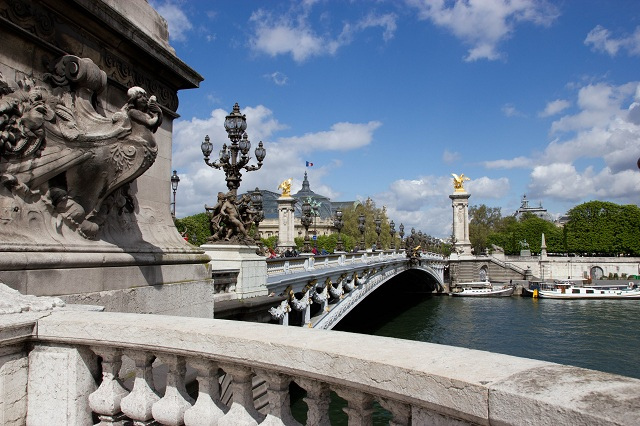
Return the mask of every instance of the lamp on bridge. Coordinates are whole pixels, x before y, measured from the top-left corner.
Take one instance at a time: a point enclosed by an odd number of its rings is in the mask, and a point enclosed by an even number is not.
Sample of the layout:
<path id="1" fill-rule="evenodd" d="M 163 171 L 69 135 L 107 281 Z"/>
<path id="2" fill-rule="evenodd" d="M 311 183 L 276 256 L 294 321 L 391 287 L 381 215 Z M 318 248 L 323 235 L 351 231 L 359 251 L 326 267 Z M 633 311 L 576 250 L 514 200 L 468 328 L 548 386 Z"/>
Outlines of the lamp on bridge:
<path id="1" fill-rule="evenodd" d="M 342 230 L 344 224 L 342 219 L 343 215 L 342 209 L 338 207 L 335 214 L 334 223 L 334 227 L 337 229 L 338 233 L 338 237 L 336 246 L 335 250 L 336 252 L 340 252 L 344 251 L 343 240 L 342 242 L 341 233 L 341 228 Z"/>
<path id="2" fill-rule="evenodd" d="M 175 218 L 176 208 L 176 194 L 178 186 L 180 179 L 178 175 L 176 170 L 173 170 L 173 174 L 170 179 L 171 181 L 171 185 L 173 193 L 173 201 L 171 204 L 172 207 L 171 212 L 173 218 Z"/>
<path id="3" fill-rule="evenodd" d="M 253 218 L 254 226 L 254 238 L 259 249 L 261 252 L 261 242 L 259 230 L 259 223 L 264 219 L 263 202 L 263 196 L 261 192 L 257 186 L 254 191 L 250 195 L 252 205 L 255 211 Z"/>
<path id="4" fill-rule="evenodd" d="M 229 192 L 227 194 L 219 193 L 217 204 L 213 207 L 204 207 L 210 214 L 210 226 L 211 236 L 206 240 L 210 242 L 239 243 L 250 244 L 256 241 L 249 236 L 247 226 L 255 221 L 259 209 L 251 202 L 253 197 L 237 197 L 237 191 L 240 185 L 242 177 L 242 170 L 249 172 L 259 170 L 266 155 L 266 151 L 261 140 L 255 150 L 257 165 L 249 165 L 251 144 L 245 131 L 247 127 L 246 116 L 241 114 L 239 104 L 235 103 L 232 112 L 225 118 L 224 125 L 231 145 L 224 144 L 219 152 L 219 160 L 209 162 L 213 147 L 208 134 L 201 144 L 201 148 L 205 162 L 209 167 L 224 170 L 226 183 Z"/>
<path id="5" fill-rule="evenodd" d="M 308 229 L 312 221 L 311 217 L 312 211 L 311 205 L 307 199 L 304 199 L 302 206 L 302 211 L 301 222 L 305 229 L 305 233 L 303 251 L 305 253 L 311 252 Z"/>
<path id="6" fill-rule="evenodd" d="M 400 249 L 404 249 L 405 248 L 404 237 L 405 233 L 404 232 L 404 225 L 401 223 L 399 227 L 400 246 Z"/>
<path id="7" fill-rule="evenodd" d="M 392 219 L 389 225 L 390 225 L 390 231 L 391 238 L 390 249 L 395 250 L 395 232 L 396 234 L 395 228 L 395 224 L 393 220 Z"/>
<path id="8" fill-rule="evenodd" d="M 374 218 L 375 227 L 375 231 L 377 235 L 376 247 L 377 251 L 382 249 L 380 238 L 381 228 L 381 219 L 379 215 L 376 215 L 375 220 Z"/>
<path id="9" fill-rule="evenodd" d="M 251 144 L 245 131 L 247 127 L 246 116 L 240 113 L 240 109 L 237 102 L 233 107 L 232 112 L 225 118 L 224 127 L 232 144 L 229 147 L 224 143 L 222 149 L 219 153 L 219 161 L 210 162 L 209 157 L 213 149 L 208 134 L 201 146 L 204 157 L 205 163 L 209 166 L 216 169 L 221 169 L 225 172 L 227 185 L 228 189 L 236 195 L 242 178 L 241 170 L 252 171 L 259 170 L 266 155 L 266 151 L 261 140 L 255 150 L 255 156 L 257 161 L 257 165 L 247 165 L 251 158 L 248 154 L 251 147 Z"/>
<path id="10" fill-rule="evenodd" d="M 358 228 L 361 234 L 361 245 L 360 250 L 366 250 L 365 233 L 365 217 L 364 213 L 361 213 L 358 218 Z"/>

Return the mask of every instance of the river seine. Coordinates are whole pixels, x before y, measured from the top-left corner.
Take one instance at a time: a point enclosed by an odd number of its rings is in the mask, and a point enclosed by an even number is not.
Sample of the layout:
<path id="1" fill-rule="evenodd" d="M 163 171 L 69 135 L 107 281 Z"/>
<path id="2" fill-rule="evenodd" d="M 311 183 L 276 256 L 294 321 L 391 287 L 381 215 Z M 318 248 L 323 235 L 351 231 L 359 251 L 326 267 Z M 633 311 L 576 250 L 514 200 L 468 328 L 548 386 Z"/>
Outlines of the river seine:
<path id="1" fill-rule="evenodd" d="M 412 292 L 412 283 L 398 281 L 389 283 L 371 294 L 335 326 L 336 330 L 422 341 L 494 352 L 570 365 L 633 377 L 640 378 L 640 334 L 637 329 L 640 312 L 640 300 L 557 300 L 524 298 L 517 296 L 497 298 L 476 298 L 428 295 Z M 343 409 L 347 404 L 333 393 L 329 412 L 332 425 L 347 425 L 347 419 Z M 294 393 L 293 414 L 303 425 L 306 418 L 301 393 L 297 398 Z M 375 404 L 373 416 L 373 425 L 389 425 L 390 415 Z"/>
<path id="2" fill-rule="evenodd" d="M 582 367 L 631 377 L 640 378 L 640 363 L 637 358 L 640 351 L 640 333 L 637 326 L 640 315 L 640 300 L 557 300 L 525 298 L 517 296 L 498 298 L 476 298 L 443 296 L 421 297 L 417 294 L 405 294 L 402 301 L 398 303 L 398 293 L 393 295 L 382 293 L 365 305 L 358 307 L 335 328 L 341 330 L 470 348 Z"/>

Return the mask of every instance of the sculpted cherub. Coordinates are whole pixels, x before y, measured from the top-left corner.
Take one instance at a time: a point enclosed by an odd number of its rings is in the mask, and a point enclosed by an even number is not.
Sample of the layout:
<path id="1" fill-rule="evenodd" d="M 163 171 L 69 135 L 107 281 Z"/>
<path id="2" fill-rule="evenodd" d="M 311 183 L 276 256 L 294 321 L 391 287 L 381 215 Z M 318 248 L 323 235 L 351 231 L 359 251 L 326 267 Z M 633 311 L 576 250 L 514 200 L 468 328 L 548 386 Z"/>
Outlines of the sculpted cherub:
<path id="1" fill-rule="evenodd" d="M 278 186 L 278 189 L 282 189 L 282 197 L 289 197 L 292 183 L 292 178 L 289 178 L 284 181 Z"/>
<path id="2" fill-rule="evenodd" d="M 452 173 L 453 179 L 453 183 L 455 192 L 465 192 L 465 190 L 463 186 L 464 181 L 469 181 L 470 179 L 463 174 L 458 175 L 454 173 Z"/>

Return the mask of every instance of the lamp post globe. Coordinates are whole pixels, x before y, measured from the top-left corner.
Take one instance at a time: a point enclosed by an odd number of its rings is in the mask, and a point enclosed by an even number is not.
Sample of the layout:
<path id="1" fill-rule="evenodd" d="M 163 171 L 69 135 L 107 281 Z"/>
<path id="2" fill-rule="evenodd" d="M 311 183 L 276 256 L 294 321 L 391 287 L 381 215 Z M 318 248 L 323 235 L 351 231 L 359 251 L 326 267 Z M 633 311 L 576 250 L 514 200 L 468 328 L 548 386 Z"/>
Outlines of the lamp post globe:
<path id="1" fill-rule="evenodd" d="M 340 252 L 344 251 L 343 240 L 342 242 L 341 233 L 341 228 L 342 230 L 344 224 L 342 218 L 343 217 L 343 213 L 341 209 L 337 208 L 334 221 L 334 225 L 335 227 L 338 231 L 338 237 L 335 250 L 336 252 Z"/>
<path id="2" fill-rule="evenodd" d="M 366 251 L 365 232 L 366 227 L 365 222 L 365 216 L 364 214 L 360 214 L 358 218 L 358 228 L 361 234 L 361 245 L 360 250 Z"/>
<path id="3" fill-rule="evenodd" d="M 206 135 L 204 140 L 201 144 L 201 149 L 204 156 L 204 160 L 207 165 L 213 168 L 224 170 L 228 190 L 236 195 L 242 179 L 242 170 L 251 171 L 259 170 L 266 155 L 266 151 L 261 140 L 255 150 L 255 156 L 257 161 L 257 165 L 248 165 L 251 158 L 249 152 L 251 148 L 251 144 L 245 131 L 247 127 L 246 116 L 240 112 L 240 108 L 237 102 L 233 107 L 232 112 L 227 115 L 225 119 L 224 126 L 231 144 L 229 146 L 225 143 L 219 153 L 219 160 L 211 162 L 210 157 L 213 150 L 213 146 L 208 135 Z"/>
<path id="4" fill-rule="evenodd" d="M 392 219 L 389 225 L 390 226 L 390 230 L 389 230 L 391 238 L 390 249 L 395 250 L 395 235 L 396 231 L 395 228 L 395 224 L 393 220 Z"/>
<path id="5" fill-rule="evenodd" d="M 178 186 L 180 179 L 178 175 L 176 170 L 173 170 L 173 174 L 170 179 L 171 181 L 171 185 L 173 193 L 173 202 L 171 203 L 172 207 L 171 212 L 173 217 L 175 218 L 176 208 L 176 194 Z"/>
<path id="6" fill-rule="evenodd" d="M 311 216 L 312 210 L 311 205 L 308 200 L 304 200 L 302 206 L 302 211 L 301 222 L 305 229 L 305 233 L 303 251 L 305 253 L 309 253 L 311 250 L 309 239 L 308 229 L 311 223 Z"/>
<path id="7" fill-rule="evenodd" d="M 379 215 L 376 215 L 375 220 L 374 218 L 375 227 L 375 231 L 377 235 L 376 246 L 377 251 L 382 249 L 380 238 L 381 230 L 381 223 L 382 221 Z"/>

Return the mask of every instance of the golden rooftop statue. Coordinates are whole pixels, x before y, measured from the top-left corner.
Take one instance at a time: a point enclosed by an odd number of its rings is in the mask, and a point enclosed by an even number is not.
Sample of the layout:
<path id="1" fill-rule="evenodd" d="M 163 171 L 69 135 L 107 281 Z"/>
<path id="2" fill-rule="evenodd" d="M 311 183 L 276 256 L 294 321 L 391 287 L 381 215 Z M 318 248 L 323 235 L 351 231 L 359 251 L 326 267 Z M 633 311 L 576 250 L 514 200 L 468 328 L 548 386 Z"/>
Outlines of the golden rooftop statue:
<path id="1" fill-rule="evenodd" d="M 289 178 L 284 181 L 278 186 L 278 189 L 282 189 L 282 197 L 290 197 L 290 193 L 292 181 L 292 178 Z"/>
<path id="2" fill-rule="evenodd" d="M 469 181 L 470 179 L 463 174 L 458 175 L 454 173 L 452 173 L 453 179 L 454 192 L 466 192 L 463 186 L 464 181 Z"/>

